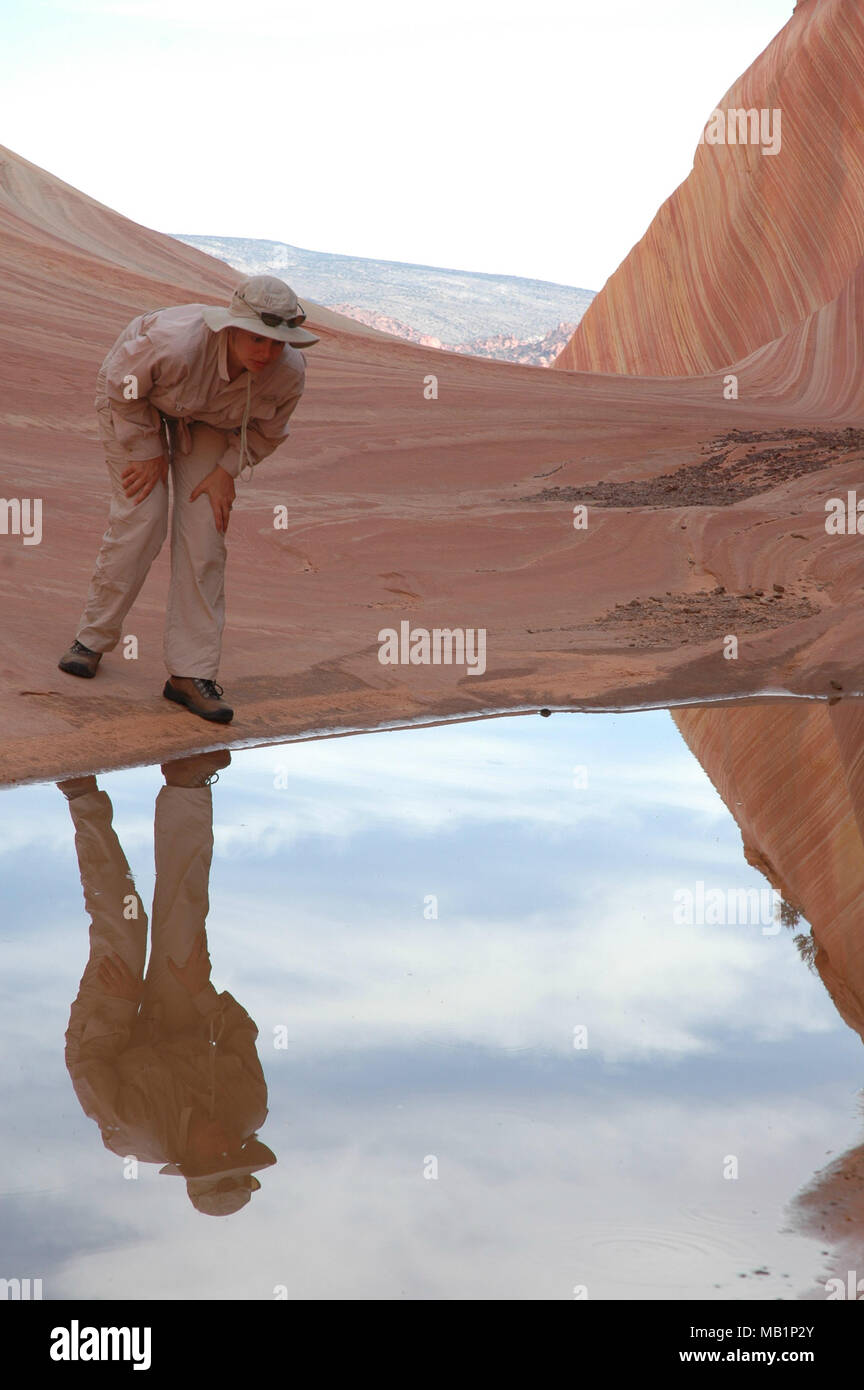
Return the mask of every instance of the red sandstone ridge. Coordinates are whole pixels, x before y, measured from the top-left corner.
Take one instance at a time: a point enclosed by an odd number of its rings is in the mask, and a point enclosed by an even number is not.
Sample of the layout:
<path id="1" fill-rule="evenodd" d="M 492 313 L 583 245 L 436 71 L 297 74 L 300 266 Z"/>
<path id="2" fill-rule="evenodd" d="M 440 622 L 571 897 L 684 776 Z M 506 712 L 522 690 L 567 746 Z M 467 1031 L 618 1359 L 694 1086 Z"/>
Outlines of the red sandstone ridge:
<path id="1" fill-rule="evenodd" d="M 790 21 L 715 106 L 724 113 L 732 109 L 781 112 L 779 152 L 771 154 L 755 143 L 735 142 L 697 144 L 692 173 L 662 207 L 646 233 L 592 303 L 554 366 L 570 370 L 673 376 L 696 375 L 728 368 L 739 373 L 741 399 L 793 401 L 806 411 L 854 421 L 864 415 L 864 268 L 864 180 L 860 175 L 864 104 L 864 7 L 843 0 L 798 5 Z"/>
<path id="2" fill-rule="evenodd" d="M 740 827 L 745 857 L 805 917 L 812 930 L 809 955 L 843 1021 L 864 1040 L 864 936 L 860 927 L 864 893 L 864 699 L 833 705 L 806 701 L 673 711 L 676 724 Z M 796 1227 L 819 1241 L 828 1260 L 827 1271 L 846 1280 L 846 1270 L 859 1268 L 864 1242 L 864 1204 L 861 1197 L 864 1172 L 864 1149 L 858 1146 L 833 1159 L 793 1201 L 790 1214 Z M 807 941 L 805 924 L 797 926 Z"/>
<path id="3" fill-rule="evenodd" d="M 600 296 L 592 336 L 610 355 L 587 371 L 555 371 L 459 355 L 394 338 L 313 304 L 296 284 L 321 342 L 308 350 L 307 388 L 286 443 L 240 488 L 228 539 L 228 623 L 220 678 L 238 714 L 219 742 L 274 742 L 289 736 L 536 709 L 657 704 L 781 688 L 806 695 L 859 688 L 864 619 L 858 535 L 825 536 L 825 499 L 859 485 L 864 434 L 825 414 L 858 350 L 848 320 L 824 296 L 850 293 L 843 271 L 858 233 L 855 194 L 828 201 L 831 138 L 855 168 L 855 130 L 832 94 L 838 84 L 854 112 L 860 71 L 846 72 L 858 23 L 829 3 L 797 14 L 778 40 L 785 64 L 757 59 L 756 74 L 808 74 L 798 98 L 813 119 L 821 104 L 839 122 L 834 136 L 797 136 L 802 169 L 790 162 L 788 199 L 773 185 L 776 225 L 754 221 L 742 191 L 734 237 L 722 217 L 736 190 L 715 171 L 716 202 L 695 199 L 684 252 L 676 224 L 667 226 L 676 312 L 657 338 L 647 271 L 648 309 L 627 317 L 626 264 Z M 55 663 L 74 633 L 107 512 L 107 478 L 91 409 L 97 367 L 120 328 L 141 311 L 183 301 L 226 301 L 240 274 L 188 246 L 132 222 L 9 152 L 0 150 L 0 499 L 39 499 L 44 511 L 41 544 L 0 529 L 0 783 L 134 764 L 213 746 L 214 730 L 160 698 L 167 553 L 160 556 L 126 624 L 140 645 L 137 661 L 110 654 L 92 683 L 62 675 Z M 472 676 L 463 665 L 381 665 L 379 633 L 406 622 L 413 628 L 480 628 L 486 632 L 486 669 Z M 765 326 L 807 336 L 819 400 L 797 396 L 760 336 Z M 760 352 L 766 388 L 730 404 L 720 389 L 729 352 Z M 789 326 L 793 300 L 818 317 L 813 328 Z M 693 303 L 699 261 L 706 288 L 700 315 Z M 735 302 L 718 326 L 718 284 Z M 730 632 L 740 643 L 737 660 L 723 654 Z M 289 529 L 274 528 L 274 510 L 285 507 Z M 723 267 L 733 248 L 739 259 L 735 275 Z M 774 237 L 783 274 L 770 269 Z M 589 524 L 573 526 L 581 506 Z"/>
<path id="4" fill-rule="evenodd" d="M 864 700 L 844 700 L 830 708 L 822 702 L 767 702 L 736 707 L 674 710 L 673 718 L 692 752 L 702 765 L 741 830 L 745 859 L 761 872 L 786 901 L 804 913 L 817 947 L 813 960 L 842 1018 L 864 1039 L 864 938 L 861 931 L 861 907 L 864 900 Z"/>

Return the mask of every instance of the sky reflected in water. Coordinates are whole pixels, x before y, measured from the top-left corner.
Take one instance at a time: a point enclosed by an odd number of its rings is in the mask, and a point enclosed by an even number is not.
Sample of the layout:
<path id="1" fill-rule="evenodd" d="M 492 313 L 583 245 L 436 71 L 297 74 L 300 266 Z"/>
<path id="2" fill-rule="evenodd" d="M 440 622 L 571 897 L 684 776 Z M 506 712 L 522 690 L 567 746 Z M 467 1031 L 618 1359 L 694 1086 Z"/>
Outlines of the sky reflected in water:
<path id="1" fill-rule="evenodd" d="M 54 784 L 1 791 L 3 907 L 0 1277 L 42 1278 L 45 1298 L 272 1299 L 278 1290 L 293 1299 L 572 1299 L 582 1285 L 591 1299 L 760 1299 L 824 1297 L 824 1243 L 797 1231 L 789 1206 L 817 1169 L 861 1142 L 862 1045 L 803 960 L 787 927 L 676 924 L 674 895 L 699 883 L 764 890 L 767 881 L 744 861 L 739 828 L 665 711 L 514 718 L 238 751 L 212 788 L 213 838 L 207 930 L 215 990 L 227 990 L 255 1023 L 268 1114 L 257 1135 L 276 1157 L 243 1210 L 215 1219 L 191 1206 L 183 1179 L 142 1160 L 131 1179 L 81 1106 L 64 1059 L 64 1036 L 87 957 L 88 928 L 69 804 Z M 98 776 L 147 915 L 154 891 L 154 804 L 165 779 L 155 767 Z"/>

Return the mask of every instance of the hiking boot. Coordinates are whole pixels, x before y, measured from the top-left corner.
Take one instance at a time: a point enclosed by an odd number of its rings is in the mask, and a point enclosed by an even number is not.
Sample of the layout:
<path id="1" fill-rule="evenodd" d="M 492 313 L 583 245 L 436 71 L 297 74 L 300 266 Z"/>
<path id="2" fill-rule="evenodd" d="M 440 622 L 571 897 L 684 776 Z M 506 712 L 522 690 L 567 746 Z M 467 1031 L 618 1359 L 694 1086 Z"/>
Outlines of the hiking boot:
<path id="1" fill-rule="evenodd" d="M 229 766 L 231 762 L 230 752 L 226 749 L 222 749 L 172 760 L 161 765 L 161 770 L 165 778 L 166 785 L 175 787 L 198 788 L 209 786 L 219 780 L 219 770 Z"/>
<path id="2" fill-rule="evenodd" d="M 81 795 L 88 794 L 99 790 L 95 775 L 84 775 L 62 781 L 55 784 L 63 793 L 67 800 L 71 800 Z"/>
<path id="3" fill-rule="evenodd" d="M 66 672 L 80 677 L 91 678 L 95 676 L 102 654 L 89 649 L 76 639 L 58 663 L 59 669 Z"/>
<path id="4" fill-rule="evenodd" d="M 223 723 L 231 722 L 234 713 L 233 709 L 221 701 L 223 690 L 214 680 L 203 678 L 181 677 L 171 675 L 164 686 L 163 693 L 164 697 L 184 706 L 208 721 Z"/>

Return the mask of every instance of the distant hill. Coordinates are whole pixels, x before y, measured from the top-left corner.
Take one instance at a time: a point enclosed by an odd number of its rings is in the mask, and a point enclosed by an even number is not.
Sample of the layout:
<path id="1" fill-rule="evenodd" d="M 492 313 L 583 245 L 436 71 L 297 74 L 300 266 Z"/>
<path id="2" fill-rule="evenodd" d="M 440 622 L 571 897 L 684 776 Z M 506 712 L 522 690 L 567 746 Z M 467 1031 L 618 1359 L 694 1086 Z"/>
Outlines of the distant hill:
<path id="1" fill-rule="evenodd" d="M 421 343 L 467 354 L 548 366 L 565 345 L 595 295 L 594 291 L 519 277 L 449 269 L 313 251 L 274 241 L 226 237 L 174 234 L 175 239 L 215 257 L 248 274 L 273 274 L 290 282 L 299 294 L 373 327 Z"/>

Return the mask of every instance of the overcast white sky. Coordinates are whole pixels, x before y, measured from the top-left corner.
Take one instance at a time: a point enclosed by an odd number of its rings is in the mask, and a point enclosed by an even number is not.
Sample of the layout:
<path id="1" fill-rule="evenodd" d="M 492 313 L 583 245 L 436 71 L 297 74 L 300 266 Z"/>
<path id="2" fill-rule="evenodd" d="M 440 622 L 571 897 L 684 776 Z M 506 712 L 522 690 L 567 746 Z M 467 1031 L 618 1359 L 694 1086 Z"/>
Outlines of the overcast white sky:
<path id="1" fill-rule="evenodd" d="M 727 89 L 791 16 L 795 0 L 559 0 L 436 0 L 428 5 L 397 0 L 255 0 L 15 0 L 4 16 L 4 77 L 0 98 L 0 140 L 13 150 L 138 222 L 165 232 L 277 239 L 307 248 L 478 271 L 518 274 L 599 290 L 690 167 L 701 128 Z"/>

